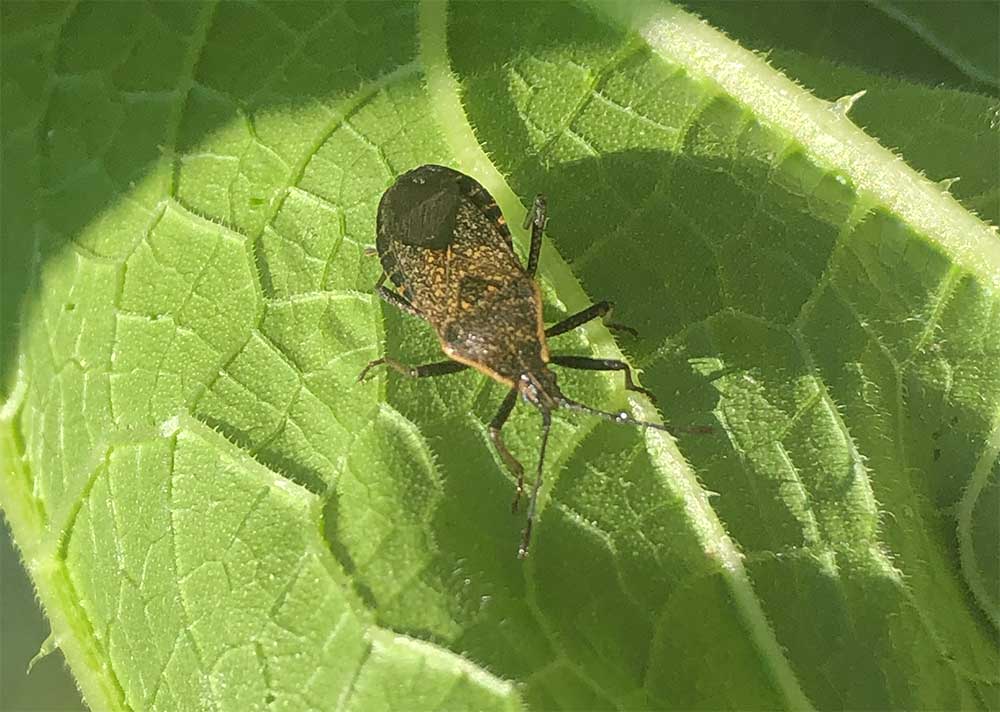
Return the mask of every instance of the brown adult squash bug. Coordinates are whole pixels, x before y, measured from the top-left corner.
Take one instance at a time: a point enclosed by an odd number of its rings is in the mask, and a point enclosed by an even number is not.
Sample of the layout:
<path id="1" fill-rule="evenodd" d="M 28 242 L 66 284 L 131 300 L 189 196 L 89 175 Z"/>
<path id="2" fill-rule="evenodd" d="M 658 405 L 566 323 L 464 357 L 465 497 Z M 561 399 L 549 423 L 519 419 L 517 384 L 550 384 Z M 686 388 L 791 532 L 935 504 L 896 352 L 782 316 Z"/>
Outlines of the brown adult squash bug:
<path id="1" fill-rule="evenodd" d="M 455 373 L 470 367 L 511 388 L 489 426 L 490 437 L 502 460 L 516 477 L 516 491 L 511 510 L 516 511 L 524 489 L 524 468 L 506 448 L 500 433 L 519 396 L 539 409 L 542 419 L 542 436 L 538 464 L 518 556 L 524 558 L 528 550 L 553 409 L 563 408 L 595 414 L 615 422 L 673 432 L 668 426 L 636 420 L 625 412 L 615 413 L 599 410 L 570 399 L 561 392 L 549 365 L 596 371 L 623 370 L 626 388 L 653 397 L 649 391 L 635 384 L 629 365 L 619 360 L 549 354 L 546 338 L 567 332 L 597 317 L 608 317 L 613 303 L 603 300 L 547 328 L 543 322 L 540 292 L 534 280 L 546 218 L 546 202 L 537 195 L 523 227 L 531 227 L 531 243 L 526 267 L 522 267 L 514 251 L 510 232 L 495 200 L 476 179 L 440 165 L 424 165 L 402 174 L 382 197 L 378 208 L 376 249 L 384 271 L 374 287 L 381 298 L 408 313 L 427 320 L 436 331 L 444 352 L 452 360 L 411 367 L 388 357 L 372 360 L 358 376 L 360 382 L 374 366 L 384 364 L 409 377 L 428 377 Z M 395 292 L 383 285 L 387 276 L 396 287 Z M 605 322 L 610 329 L 633 330 Z M 700 433 L 708 428 L 690 428 Z"/>

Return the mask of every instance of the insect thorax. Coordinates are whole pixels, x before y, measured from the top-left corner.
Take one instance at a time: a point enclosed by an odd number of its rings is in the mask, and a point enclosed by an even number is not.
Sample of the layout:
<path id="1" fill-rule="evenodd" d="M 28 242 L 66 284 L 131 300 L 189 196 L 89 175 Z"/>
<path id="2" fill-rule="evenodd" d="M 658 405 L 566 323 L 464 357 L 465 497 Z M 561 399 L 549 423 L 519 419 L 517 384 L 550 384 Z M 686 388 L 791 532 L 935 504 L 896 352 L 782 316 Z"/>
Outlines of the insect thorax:
<path id="1" fill-rule="evenodd" d="M 477 301 L 490 298 L 491 294 L 507 289 L 512 283 L 530 282 L 505 238 L 485 216 L 470 202 L 465 202 L 457 207 L 455 229 L 448 243 L 440 247 L 408 244 L 400 240 L 393 240 L 388 243 L 382 265 L 393 268 L 386 270 L 393 282 L 403 289 L 404 294 L 429 320 L 442 319 L 454 311 L 458 301 Z"/>

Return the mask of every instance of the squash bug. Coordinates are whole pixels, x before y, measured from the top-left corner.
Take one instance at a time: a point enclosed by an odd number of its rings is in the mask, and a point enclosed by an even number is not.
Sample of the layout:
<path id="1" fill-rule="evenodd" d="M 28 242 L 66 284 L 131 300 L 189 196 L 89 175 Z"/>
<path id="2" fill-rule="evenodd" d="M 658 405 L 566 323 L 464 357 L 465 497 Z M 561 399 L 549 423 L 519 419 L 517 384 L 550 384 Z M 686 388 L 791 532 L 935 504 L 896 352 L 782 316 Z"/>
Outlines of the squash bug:
<path id="1" fill-rule="evenodd" d="M 545 197 L 537 195 L 523 225 L 532 229 L 527 265 L 523 268 L 514 251 L 511 234 L 496 201 L 478 181 L 449 167 L 424 165 L 402 174 L 380 199 L 377 216 L 376 249 L 383 271 L 374 288 L 382 300 L 431 323 L 449 360 L 411 367 L 386 356 L 371 361 L 357 378 L 361 382 L 373 367 L 387 365 L 407 377 L 433 377 L 473 368 L 510 388 L 489 427 L 490 438 L 500 457 L 517 480 L 512 510 L 516 512 L 525 488 L 524 468 L 506 448 L 500 432 L 519 397 L 539 410 L 542 420 L 541 445 L 518 556 L 523 559 L 528 552 L 553 409 L 563 408 L 597 415 L 614 422 L 673 432 L 668 426 L 636 420 L 625 412 L 615 413 L 599 410 L 570 399 L 560 391 L 550 365 L 597 371 L 624 371 L 625 389 L 654 396 L 634 382 L 630 366 L 619 360 L 550 354 L 546 338 L 565 333 L 597 317 L 607 319 L 613 304 L 603 300 L 547 328 L 543 323 L 541 294 L 534 280 L 546 221 Z M 633 330 L 604 321 L 610 329 Z M 709 428 L 690 428 L 695 432 L 708 432 Z M 388 277 L 396 290 L 384 286 Z"/>

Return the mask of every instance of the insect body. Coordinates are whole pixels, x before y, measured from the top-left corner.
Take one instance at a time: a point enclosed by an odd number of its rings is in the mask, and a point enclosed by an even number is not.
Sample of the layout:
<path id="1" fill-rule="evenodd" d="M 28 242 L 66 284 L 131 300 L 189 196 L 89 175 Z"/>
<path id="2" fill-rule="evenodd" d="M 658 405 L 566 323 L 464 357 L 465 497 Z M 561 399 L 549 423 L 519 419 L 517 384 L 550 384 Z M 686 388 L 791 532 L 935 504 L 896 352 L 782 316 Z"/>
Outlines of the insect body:
<path id="1" fill-rule="evenodd" d="M 516 491 L 512 508 L 515 512 L 524 490 L 524 469 L 505 446 L 500 432 L 519 396 L 542 413 L 542 435 L 537 470 L 528 506 L 527 519 L 518 553 L 523 559 L 528 550 L 553 409 L 564 408 L 592 413 L 617 422 L 668 431 L 665 426 L 635 420 L 627 414 L 601 411 L 571 400 L 560 391 L 550 365 L 590 370 L 624 370 L 626 389 L 653 395 L 633 382 L 630 366 L 620 361 L 549 353 L 546 338 L 563 333 L 597 317 L 607 317 L 613 304 L 602 300 L 548 328 L 543 324 L 540 292 L 534 280 L 546 219 L 544 198 L 537 196 L 524 226 L 531 226 L 531 244 L 526 267 L 522 267 L 513 249 L 510 231 L 494 199 L 476 180 L 450 168 L 426 164 L 404 174 L 385 192 L 378 207 L 376 248 L 384 271 L 374 288 L 385 301 L 426 320 L 434 327 L 444 352 L 452 360 L 412 367 L 386 357 L 371 361 L 358 377 L 362 381 L 371 368 L 384 363 L 410 378 L 450 374 L 472 367 L 511 388 L 489 427 L 490 436 L 501 458 L 516 477 Z M 396 289 L 385 287 L 387 276 Z"/>

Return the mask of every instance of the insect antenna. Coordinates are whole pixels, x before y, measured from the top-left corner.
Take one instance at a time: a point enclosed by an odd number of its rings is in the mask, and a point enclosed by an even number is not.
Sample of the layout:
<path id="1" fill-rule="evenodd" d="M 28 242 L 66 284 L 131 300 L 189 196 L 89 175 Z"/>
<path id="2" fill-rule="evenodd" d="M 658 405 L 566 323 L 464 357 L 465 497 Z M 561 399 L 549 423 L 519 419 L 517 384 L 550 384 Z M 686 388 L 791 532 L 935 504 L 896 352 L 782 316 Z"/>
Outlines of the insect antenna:
<path id="1" fill-rule="evenodd" d="M 674 434 L 681 432 L 686 433 L 710 433 L 715 432 L 711 426 L 696 426 L 680 427 L 637 420 L 624 411 L 616 413 L 597 409 L 562 396 L 559 402 L 561 406 L 573 411 L 591 414 L 619 424 L 633 425 L 645 428 L 651 428 Z"/>
<path id="2" fill-rule="evenodd" d="M 549 410 L 540 407 L 542 418 L 542 437 L 535 480 L 528 506 L 526 524 L 518 551 L 518 558 L 522 559 L 527 556 L 535 513 L 538 494 L 542 483 L 544 458 L 551 425 L 551 418 Z"/>

